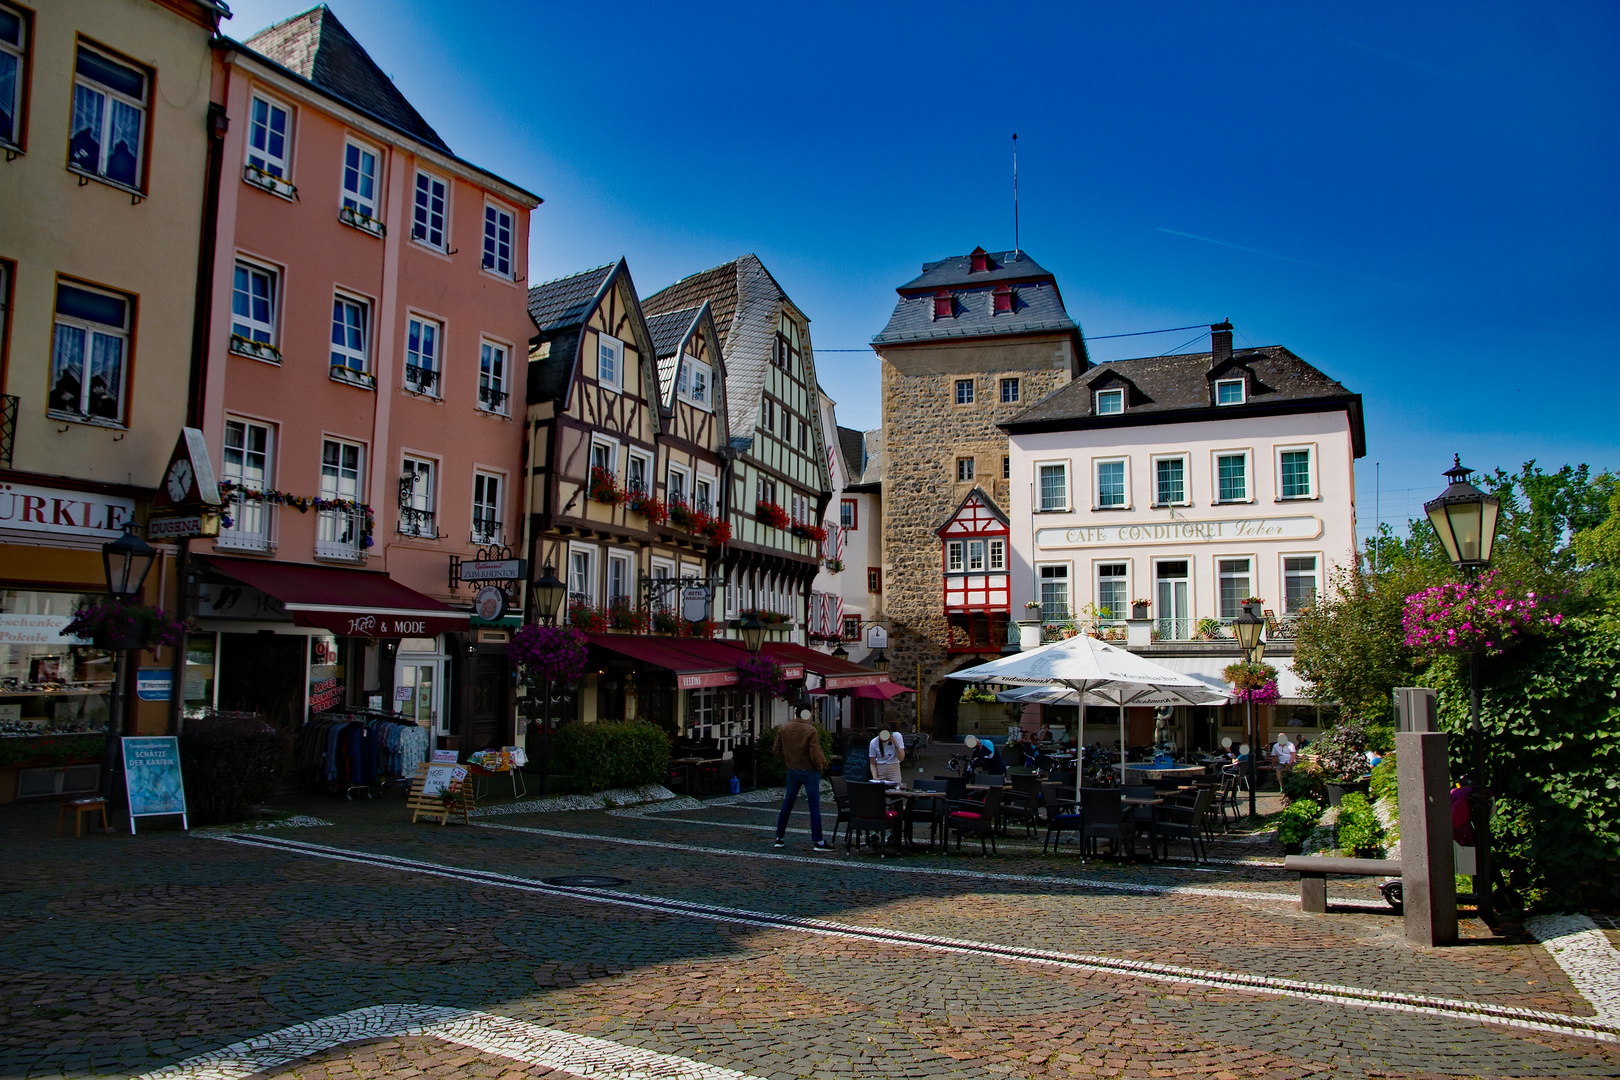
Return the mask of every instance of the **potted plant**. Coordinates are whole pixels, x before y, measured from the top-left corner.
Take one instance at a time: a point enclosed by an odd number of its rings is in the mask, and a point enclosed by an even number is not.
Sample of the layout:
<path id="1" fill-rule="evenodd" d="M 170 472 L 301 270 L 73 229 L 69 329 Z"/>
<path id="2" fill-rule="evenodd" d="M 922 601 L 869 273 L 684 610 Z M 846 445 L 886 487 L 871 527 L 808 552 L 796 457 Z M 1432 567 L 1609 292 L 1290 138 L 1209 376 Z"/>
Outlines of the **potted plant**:
<path id="1" fill-rule="evenodd" d="M 826 540 L 826 532 L 823 527 L 807 523 L 796 523 L 791 526 L 790 530 L 791 534 L 798 538 L 811 540 L 819 544 Z"/>
<path id="2" fill-rule="evenodd" d="M 163 609 L 109 598 L 100 604 L 80 608 L 69 623 L 60 632 L 62 636 L 89 638 L 95 648 L 111 651 L 145 648 L 154 645 L 178 645 L 183 641 L 186 630 L 185 624 Z"/>
<path id="3" fill-rule="evenodd" d="M 1222 626 L 1218 619 L 1211 617 L 1204 617 L 1197 622 L 1196 635 L 1200 640 L 1218 640 L 1223 637 Z"/>
<path id="4" fill-rule="evenodd" d="M 839 574 L 843 572 L 845 567 L 843 561 L 838 559 L 829 559 L 826 564 L 826 568 L 830 574 Z"/>
<path id="5" fill-rule="evenodd" d="M 614 506 L 622 500 L 623 495 L 613 474 L 600 466 L 592 466 L 588 486 L 588 495 L 591 500 Z"/>
<path id="6" fill-rule="evenodd" d="M 1250 614 L 1257 618 L 1263 617 L 1263 599 L 1258 597 L 1247 597 L 1242 600 L 1242 607 Z"/>
<path id="7" fill-rule="evenodd" d="M 625 501 L 628 509 L 645 517 L 650 527 L 662 526 L 668 518 L 669 514 L 665 504 L 650 493 L 641 488 L 628 493 Z"/>
<path id="8" fill-rule="evenodd" d="M 775 528 L 786 528 L 790 520 L 788 513 L 780 506 L 774 503 L 761 500 L 756 505 L 755 516 L 764 525 Z"/>
<path id="9" fill-rule="evenodd" d="M 1147 599 L 1133 599 L 1131 602 L 1132 619 L 1143 620 L 1149 618 L 1151 601 Z"/>
<path id="10" fill-rule="evenodd" d="M 1317 769 L 1325 786 L 1329 805 L 1338 807 L 1345 794 L 1355 792 L 1366 793 L 1369 788 L 1369 765 L 1366 757 L 1367 735 L 1365 727 L 1358 721 L 1341 721 L 1310 745 L 1306 753 Z"/>

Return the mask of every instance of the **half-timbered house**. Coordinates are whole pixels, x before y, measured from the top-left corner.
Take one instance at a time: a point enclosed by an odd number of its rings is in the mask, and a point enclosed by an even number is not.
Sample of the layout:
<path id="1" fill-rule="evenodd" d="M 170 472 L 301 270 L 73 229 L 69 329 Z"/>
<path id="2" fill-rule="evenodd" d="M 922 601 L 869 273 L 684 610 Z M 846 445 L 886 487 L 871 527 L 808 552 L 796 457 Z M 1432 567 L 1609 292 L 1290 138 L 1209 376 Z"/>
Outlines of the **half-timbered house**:
<path id="1" fill-rule="evenodd" d="M 944 611 L 947 632 L 946 649 L 948 653 L 981 653 L 995 651 L 1006 638 L 1009 615 L 1009 519 L 981 489 L 975 487 L 937 531 L 941 541 Z"/>
<path id="2" fill-rule="evenodd" d="M 819 400 L 807 318 L 754 255 L 746 256 L 687 278 L 643 300 L 645 311 L 661 315 L 708 302 L 725 360 L 731 464 L 727 519 L 732 534 L 723 554 L 726 617 L 735 620 L 758 614 L 777 640 L 803 644 L 811 584 L 820 565 L 821 519 L 831 492 L 819 414 Z"/>

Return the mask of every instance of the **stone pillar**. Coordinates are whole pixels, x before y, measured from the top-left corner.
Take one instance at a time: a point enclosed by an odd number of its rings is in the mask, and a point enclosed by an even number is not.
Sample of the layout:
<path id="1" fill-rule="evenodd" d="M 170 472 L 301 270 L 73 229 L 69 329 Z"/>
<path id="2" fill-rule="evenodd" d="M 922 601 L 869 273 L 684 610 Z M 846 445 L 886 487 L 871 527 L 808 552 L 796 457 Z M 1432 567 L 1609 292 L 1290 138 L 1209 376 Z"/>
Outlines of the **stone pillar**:
<path id="1" fill-rule="evenodd" d="M 1441 732 L 1403 731 L 1396 733 L 1403 905 L 1406 939 L 1425 947 L 1456 943 L 1457 927 L 1447 736 Z"/>

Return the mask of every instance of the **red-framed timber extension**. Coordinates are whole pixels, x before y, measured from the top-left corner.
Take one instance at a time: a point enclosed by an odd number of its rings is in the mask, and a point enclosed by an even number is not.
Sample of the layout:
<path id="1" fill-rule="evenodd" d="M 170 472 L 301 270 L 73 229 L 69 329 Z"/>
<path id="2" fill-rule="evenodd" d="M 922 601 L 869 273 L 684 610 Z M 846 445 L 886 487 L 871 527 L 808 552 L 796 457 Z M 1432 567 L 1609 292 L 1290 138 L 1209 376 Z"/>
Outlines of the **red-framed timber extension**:
<path id="1" fill-rule="evenodd" d="M 947 653 L 982 653 L 999 651 L 1006 634 L 1010 614 L 1009 565 L 1009 519 L 981 488 L 974 488 L 936 533 L 941 539 L 944 608 L 947 627 Z"/>

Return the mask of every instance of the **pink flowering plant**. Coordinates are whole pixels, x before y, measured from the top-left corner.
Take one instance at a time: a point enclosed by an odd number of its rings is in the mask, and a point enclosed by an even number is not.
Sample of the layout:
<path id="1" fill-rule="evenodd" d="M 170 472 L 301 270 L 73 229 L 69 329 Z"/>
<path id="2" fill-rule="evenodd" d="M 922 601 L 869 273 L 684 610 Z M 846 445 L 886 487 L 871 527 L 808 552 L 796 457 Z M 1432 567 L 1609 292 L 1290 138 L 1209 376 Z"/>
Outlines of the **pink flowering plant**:
<path id="1" fill-rule="evenodd" d="M 510 661 L 522 680 L 531 686 L 543 681 L 569 683 L 583 678 L 587 659 L 587 642 L 583 634 L 568 626 L 551 627 L 527 624 L 515 632 L 508 648 Z"/>
<path id="2" fill-rule="evenodd" d="M 1476 652 L 1501 653 L 1526 635 L 1563 625 L 1564 615 L 1551 610 L 1546 598 L 1533 591 L 1520 592 L 1519 583 L 1506 584 L 1494 570 L 1473 582 L 1450 582 L 1428 588 L 1407 597 L 1403 615 L 1404 644 L 1418 651 L 1466 653 Z"/>
<path id="3" fill-rule="evenodd" d="M 746 694 L 759 694 L 770 700 L 785 697 L 786 685 L 783 669 L 770 657 L 765 655 L 752 655 L 737 663 L 739 675 L 738 688 Z"/>
<path id="4" fill-rule="evenodd" d="M 1278 700 L 1277 669 L 1270 664 L 1242 661 L 1226 666 L 1221 676 L 1235 688 L 1237 701 L 1257 704 L 1269 704 Z"/>
<path id="5" fill-rule="evenodd" d="M 60 631 L 61 635 L 84 638 L 102 642 L 138 641 L 143 648 L 158 645 L 178 646 L 185 638 L 186 624 L 164 609 L 137 603 L 110 599 L 102 603 L 80 608 L 69 623 Z"/>

